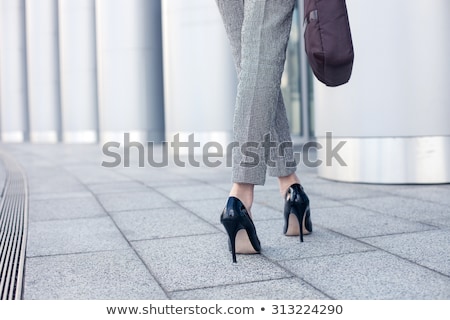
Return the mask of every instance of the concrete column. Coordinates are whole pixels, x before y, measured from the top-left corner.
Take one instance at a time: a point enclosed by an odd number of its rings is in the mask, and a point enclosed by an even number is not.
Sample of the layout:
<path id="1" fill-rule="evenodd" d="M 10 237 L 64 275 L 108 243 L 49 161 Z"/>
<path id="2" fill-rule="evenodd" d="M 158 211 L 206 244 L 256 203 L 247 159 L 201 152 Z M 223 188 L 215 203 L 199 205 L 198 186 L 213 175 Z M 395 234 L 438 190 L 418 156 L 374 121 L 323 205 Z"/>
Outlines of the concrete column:
<path id="1" fill-rule="evenodd" d="M 59 40 L 62 118 L 63 141 L 70 143 L 92 143 L 97 141 L 98 124 L 97 113 L 97 79 L 96 56 L 95 13 L 95 0 L 59 0 Z"/>
<path id="2" fill-rule="evenodd" d="M 0 141 L 7 142 L 22 142 L 28 139 L 27 100 L 27 79 L 26 56 L 25 21 L 25 0 L 0 0 L 0 109 L 0 126 L 1 130 Z"/>
<path id="3" fill-rule="evenodd" d="M 224 144 L 232 141 L 232 125 L 237 81 L 228 41 L 216 3 L 210 0 L 164 0 L 162 10 L 163 18 L 165 102 L 166 137 L 170 142 L 179 132 L 181 141 L 188 141 L 187 135 L 194 133 L 196 142 L 215 141 Z"/>
<path id="4" fill-rule="evenodd" d="M 344 181 L 378 183 L 450 183 L 450 89 L 450 43 L 448 35 L 450 28 L 450 2 L 446 0 L 423 1 L 419 0 L 383 0 L 372 2 L 347 0 L 355 50 L 355 60 L 352 78 L 348 84 L 337 88 L 328 88 L 316 81 L 314 91 L 316 136 L 323 147 L 318 154 L 324 162 L 319 169 L 319 175 L 325 178 Z M 330 166 L 325 164 L 326 156 L 332 155 L 326 148 L 326 131 L 333 134 L 332 147 L 345 143 L 338 153 L 347 166 L 334 160 Z"/>
<path id="5" fill-rule="evenodd" d="M 97 54 L 98 70 L 100 141 L 123 141 L 125 132 L 130 133 L 130 139 L 134 141 L 159 141 L 163 139 L 164 127 L 162 73 L 161 28 L 161 5 L 159 0 L 96 0 Z"/>
<path id="6" fill-rule="evenodd" d="M 60 141 L 60 98 L 59 75 L 58 29 L 57 0 L 26 0 L 26 27 L 27 49 L 28 87 L 30 127 L 30 137 L 31 141 L 44 143 Z"/>

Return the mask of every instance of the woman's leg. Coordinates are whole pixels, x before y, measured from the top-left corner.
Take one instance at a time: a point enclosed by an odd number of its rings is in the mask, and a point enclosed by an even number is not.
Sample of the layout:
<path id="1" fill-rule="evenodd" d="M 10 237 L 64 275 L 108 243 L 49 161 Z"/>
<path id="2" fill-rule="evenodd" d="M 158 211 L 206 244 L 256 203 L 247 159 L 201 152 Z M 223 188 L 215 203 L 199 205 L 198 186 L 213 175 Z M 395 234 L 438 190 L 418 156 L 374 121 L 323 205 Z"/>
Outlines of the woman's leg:
<path id="1" fill-rule="evenodd" d="M 252 148 L 235 149 L 233 157 L 233 186 L 229 196 L 235 196 L 242 200 L 249 210 L 253 201 L 253 188 L 255 184 L 264 184 L 268 159 L 269 161 L 269 175 L 290 178 L 280 180 L 280 188 L 287 189 L 286 181 L 298 181 L 294 173 L 293 156 L 292 147 L 288 145 L 291 141 L 289 126 L 280 87 L 281 76 L 284 66 L 286 48 L 291 26 L 292 15 L 294 0 L 263 1 L 259 0 L 216 0 L 219 8 L 230 43 L 235 63 L 239 81 L 234 121 L 234 133 L 235 139 L 242 147 L 246 144 Z M 269 151 L 261 145 L 266 137 L 271 142 L 275 142 L 276 147 Z M 283 154 L 278 154 L 282 144 Z M 256 148 L 251 147 L 256 144 Z"/>
<path id="2" fill-rule="evenodd" d="M 234 137 L 241 147 L 233 149 L 233 184 L 227 204 L 221 216 L 221 220 L 229 236 L 234 263 L 236 260 L 236 253 L 254 253 L 260 251 L 260 245 L 249 211 L 253 201 L 254 184 L 264 185 L 267 167 L 269 165 L 269 174 L 279 177 L 280 187 L 283 191 L 299 181 L 296 176 L 289 127 L 280 87 L 281 78 L 286 56 L 286 49 L 291 27 L 294 0 L 216 0 L 230 41 L 238 75 L 238 85 L 233 127 Z M 283 144 L 282 154 L 277 154 Z M 275 142 L 275 153 L 271 149 Z"/>
<path id="3" fill-rule="evenodd" d="M 291 27 L 294 4 L 294 0 L 244 0 L 244 14 L 241 33 L 241 49 L 240 68 L 234 119 L 234 140 L 239 142 L 240 148 L 235 148 L 233 155 L 233 182 L 257 185 L 263 185 L 265 181 L 267 165 L 269 161 L 271 165 L 269 142 L 275 142 L 277 147 L 283 140 L 290 141 L 289 128 L 280 89 L 280 85 L 286 54 L 286 49 Z M 287 176 L 295 172 L 295 166 L 287 168 L 283 157 L 277 157 L 274 168 L 269 170 L 273 174 L 279 176 Z"/>
<path id="4" fill-rule="evenodd" d="M 232 54 L 235 64 L 237 75 L 240 75 L 241 65 L 241 38 L 242 26 L 244 18 L 244 0 L 216 0 L 219 11 L 222 17 L 225 28 L 230 44 Z M 229 196 L 234 196 L 241 200 L 251 215 L 250 211 L 253 202 L 254 186 L 253 184 L 243 183 L 233 183 Z"/>
<path id="5" fill-rule="evenodd" d="M 244 0 L 216 0 L 217 5 L 222 18 L 226 33 L 228 37 L 230 44 L 232 55 L 234 60 L 237 73 L 239 75 L 240 71 L 241 57 L 241 36 L 242 26 L 244 18 Z"/>

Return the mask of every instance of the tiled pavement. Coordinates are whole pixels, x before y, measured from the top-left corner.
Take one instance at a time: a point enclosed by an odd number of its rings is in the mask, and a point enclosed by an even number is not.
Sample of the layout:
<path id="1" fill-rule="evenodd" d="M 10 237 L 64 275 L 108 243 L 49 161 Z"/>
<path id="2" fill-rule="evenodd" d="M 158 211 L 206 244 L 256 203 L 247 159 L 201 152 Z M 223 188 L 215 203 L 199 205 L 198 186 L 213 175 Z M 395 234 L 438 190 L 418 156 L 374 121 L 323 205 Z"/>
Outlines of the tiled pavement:
<path id="1" fill-rule="evenodd" d="M 105 168 L 100 165 L 104 157 L 98 145 L 72 145 L 2 144 L 0 149 L 14 157 L 26 170 L 29 187 L 29 226 L 24 291 L 24 299 L 290 299 L 450 299 L 450 185 L 377 185 L 338 183 L 318 178 L 314 168 L 299 168 L 298 172 L 310 200 L 314 232 L 301 243 L 297 237 L 285 237 L 282 233 L 283 220 L 281 210 L 283 203 L 278 191 L 276 179 L 268 177 L 266 185 L 257 187 L 252 212 L 263 249 L 260 255 L 238 255 L 238 265 L 232 265 L 225 232 L 219 221 L 219 215 L 225 203 L 230 183 L 230 169 L 224 166 L 213 168 L 187 166 L 183 168 L 172 165 L 162 168 L 132 166 L 128 168 Z M 4 180 L 4 172 L 0 170 L 0 181 Z"/>

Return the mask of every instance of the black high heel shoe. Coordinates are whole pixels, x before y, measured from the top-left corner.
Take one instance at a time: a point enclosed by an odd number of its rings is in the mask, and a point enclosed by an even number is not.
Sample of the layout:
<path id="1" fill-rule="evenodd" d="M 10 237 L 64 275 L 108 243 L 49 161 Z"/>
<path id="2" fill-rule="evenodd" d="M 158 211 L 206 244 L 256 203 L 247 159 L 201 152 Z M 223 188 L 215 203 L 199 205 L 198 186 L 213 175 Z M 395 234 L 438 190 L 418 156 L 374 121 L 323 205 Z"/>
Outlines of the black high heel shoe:
<path id="1" fill-rule="evenodd" d="M 303 238 L 304 228 L 308 234 L 312 232 L 312 225 L 310 215 L 309 199 L 304 191 L 302 186 L 299 183 L 291 185 L 291 186 L 286 193 L 285 198 L 284 216 L 285 220 L 284 230 L 284 234 L 290 236 L 296 235 L 300 234 L 300 241 L 303 242 Z"/>
<path id="2" fill-rule="evenodd" d="M 232 255 L 233 263 L 236 263 L 236 239 L 238 232 L 243 229 L 245 230 L 251 245 L 253 252 L 251 252 L 247 249 L 244 253 L 259 253 L 261 249 L 260 242 L 257 236 L 255 227 L 252 220 L 249 215 L 247 210 L 243 204 L 238 198 L 234 197 L 229 197 L 226 205 L 221 215 L 220 220 L 224 226 L 227 232 L 229 237 Z"/>

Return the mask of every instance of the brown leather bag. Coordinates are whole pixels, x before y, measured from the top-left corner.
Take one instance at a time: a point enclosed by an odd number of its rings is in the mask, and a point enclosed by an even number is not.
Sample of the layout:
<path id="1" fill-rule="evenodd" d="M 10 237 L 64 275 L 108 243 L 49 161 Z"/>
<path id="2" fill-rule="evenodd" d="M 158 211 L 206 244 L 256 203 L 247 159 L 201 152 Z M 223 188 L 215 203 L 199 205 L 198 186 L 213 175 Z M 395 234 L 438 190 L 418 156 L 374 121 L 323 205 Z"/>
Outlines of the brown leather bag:
<path id="1" fill-rule="evenodd" d="M 304 34 L 305 48 L 312 71 L 318 80 L 331 87 L 339 86 L 348 82 L 352 72 L 354 57 L 353 45 L 346 4 L 345 0 L 304 0 L 304 22 L 306 26 Z"/>

